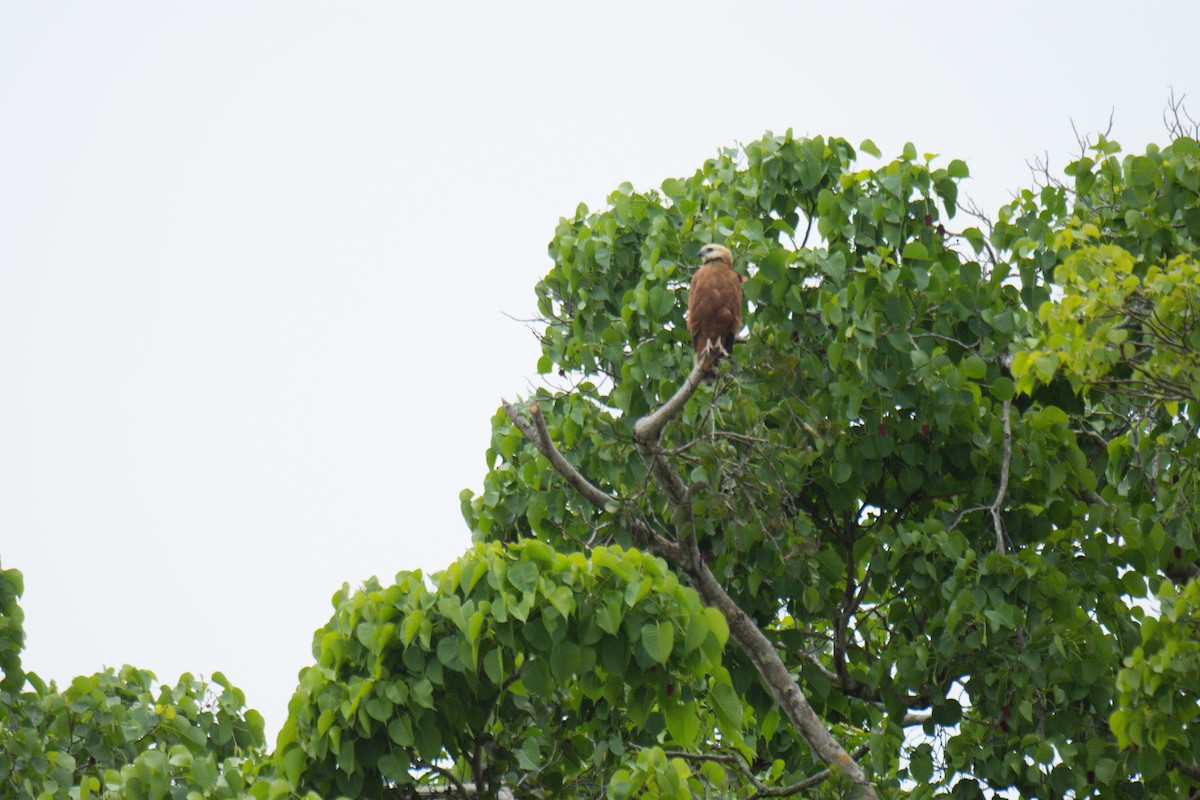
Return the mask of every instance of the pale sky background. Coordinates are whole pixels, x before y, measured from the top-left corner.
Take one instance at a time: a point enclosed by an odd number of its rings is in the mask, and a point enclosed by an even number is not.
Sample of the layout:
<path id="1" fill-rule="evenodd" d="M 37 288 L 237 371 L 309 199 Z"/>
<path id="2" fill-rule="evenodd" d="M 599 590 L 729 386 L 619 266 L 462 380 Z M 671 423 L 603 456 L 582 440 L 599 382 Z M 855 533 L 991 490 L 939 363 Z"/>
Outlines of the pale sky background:
<path id="1" fill-rule="evenodd" d="M 992 211 L 1028 181 L 1027 161 L 1046 152 L 1059 168 L 1076 148 L 1071 121 L 1083 132 L 1102 131 L 1115 111 L 1114 136 L 1130 150 L 1167 139 L 1161 117 L 1171 85 L 1200 113 L 1199 2 L 762 2 L 448 3 L 261 1 L 15 2 L 0 4 L 0 564 L 25 573 L 26 668 L 58 681 L 131 662 L 172 683 L 181 672 L 225 672 L 275 731 L 337 587 L 404 569 L 440 570 L 470 545 L 457 493 L 480 486 L 492 415 L 501 397 L 526 392 L 539 352 L 529 331 L 502 315 L 530 316 L 555 222 L 583 200 L 594 207 L 623 180 L 641 190 L 692 172 L 720 148 L 782 130 L 874 140 L 890 158 L 910 139 L 920 151 L 967 160 L 973 175 L 963 190 Z"/>

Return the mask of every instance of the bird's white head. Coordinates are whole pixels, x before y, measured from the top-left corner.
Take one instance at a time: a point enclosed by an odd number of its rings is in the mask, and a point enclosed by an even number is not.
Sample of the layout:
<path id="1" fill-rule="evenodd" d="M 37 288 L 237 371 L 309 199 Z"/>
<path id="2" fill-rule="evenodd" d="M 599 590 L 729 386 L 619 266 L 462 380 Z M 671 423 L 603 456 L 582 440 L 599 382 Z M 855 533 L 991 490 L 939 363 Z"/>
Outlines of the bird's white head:
<path id="1" fill-rule="evenodd" d="M 724 261 L 732 266 L 732 255 L 730 251 L 723 246 L 716 244 L 707 244 L 700 249 L 699 254 L 702 265 L 714 261 Z"/>

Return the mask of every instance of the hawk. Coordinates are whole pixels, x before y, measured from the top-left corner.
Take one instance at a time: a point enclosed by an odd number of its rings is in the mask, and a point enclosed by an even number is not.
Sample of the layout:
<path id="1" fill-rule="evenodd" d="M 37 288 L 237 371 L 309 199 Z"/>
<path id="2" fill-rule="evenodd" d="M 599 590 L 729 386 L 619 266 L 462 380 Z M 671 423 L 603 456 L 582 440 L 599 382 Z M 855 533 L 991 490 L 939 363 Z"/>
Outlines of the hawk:
<path id="1" fill-rule="evenodd" d="M 692 336 L 695 352 L 694 361 L 699 366 L 703 361 L 706 353 L 711 347 L 718 353 L 713 365 L 724 355 L 732 355 L 734 339 L 742 324 L 742 277 L 733 272 L 732 252 L 720 245 L 707 243 L 699 252 L 701 263 L 690 284 L 687 320 L 688 331 Z M 711 383 L 716 380 L 715 372 L 711 368 L 704 374 L 704 382 Z"/>

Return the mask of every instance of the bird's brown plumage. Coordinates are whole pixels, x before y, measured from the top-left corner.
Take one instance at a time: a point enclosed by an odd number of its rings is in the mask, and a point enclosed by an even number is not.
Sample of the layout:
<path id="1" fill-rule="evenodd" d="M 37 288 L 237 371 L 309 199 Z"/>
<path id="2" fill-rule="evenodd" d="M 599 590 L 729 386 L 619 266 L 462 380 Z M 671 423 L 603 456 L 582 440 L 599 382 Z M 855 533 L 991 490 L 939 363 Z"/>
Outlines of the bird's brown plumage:
<path id="1" fill-rule="evenodd" d="M 723 355 L 731 355 L 735 336 L 742 326 L 742 277 L 733 272 L 731 251 L 720 245 L 708 244 L 700 250 L 701 266 L 692 278 L 689 294 L 687 325 L 695 350 L 695 363 L 700 364 L 707 349 L 714 348 L 718 353 L 718 360 Z M 705 382 L 715 381 L 715 375 L 711 370 L 705 374 Z"/>

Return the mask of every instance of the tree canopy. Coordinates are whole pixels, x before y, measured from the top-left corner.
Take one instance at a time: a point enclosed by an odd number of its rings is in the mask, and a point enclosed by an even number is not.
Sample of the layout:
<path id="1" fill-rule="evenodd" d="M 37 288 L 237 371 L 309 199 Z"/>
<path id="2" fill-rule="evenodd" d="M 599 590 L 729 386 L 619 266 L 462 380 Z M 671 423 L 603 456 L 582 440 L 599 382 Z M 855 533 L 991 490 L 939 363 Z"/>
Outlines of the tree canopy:
<path id="1" fill-rule="evenodd" d="M 0 572 L 1 772 L 11 797 L 412 797 L 440 789 L 457 796 L 578 797 L 993 797 L 1178 797 L 1200 789 L 1200 615 L 1196 398 L 1200 389 L 1200 145 L 1189 135 L 1129 156 L 1104 135 L 1087 144 L 1059 182 L 1048 171 L 989 220 L 962 211 L 958 196 L 969 167 L 906 147 L 887 162 L 872 143 L 785 133 L 722 151 L 692 174 L 641 192 L 622 184 L 598 212 L 581 206 L 553 232 L 550 272 L 536 285 L 544 387 L 496 412 L 482 492 L 463 492 L 462 510 L 477 542 L 461 559 L 432 577 L 414 571 L 337 592 L 273 752 L 262 741 L 262 720 L 223 676 L 163 686 L 133 667 L 79 679 L 63 691 L 21 671 L 20 573 Z M 685 326 L 686 288 L 699 248 L 713 241 L 729 247 L 745 280 L 746 327 L 714 386 L 701 384 Z"/>

